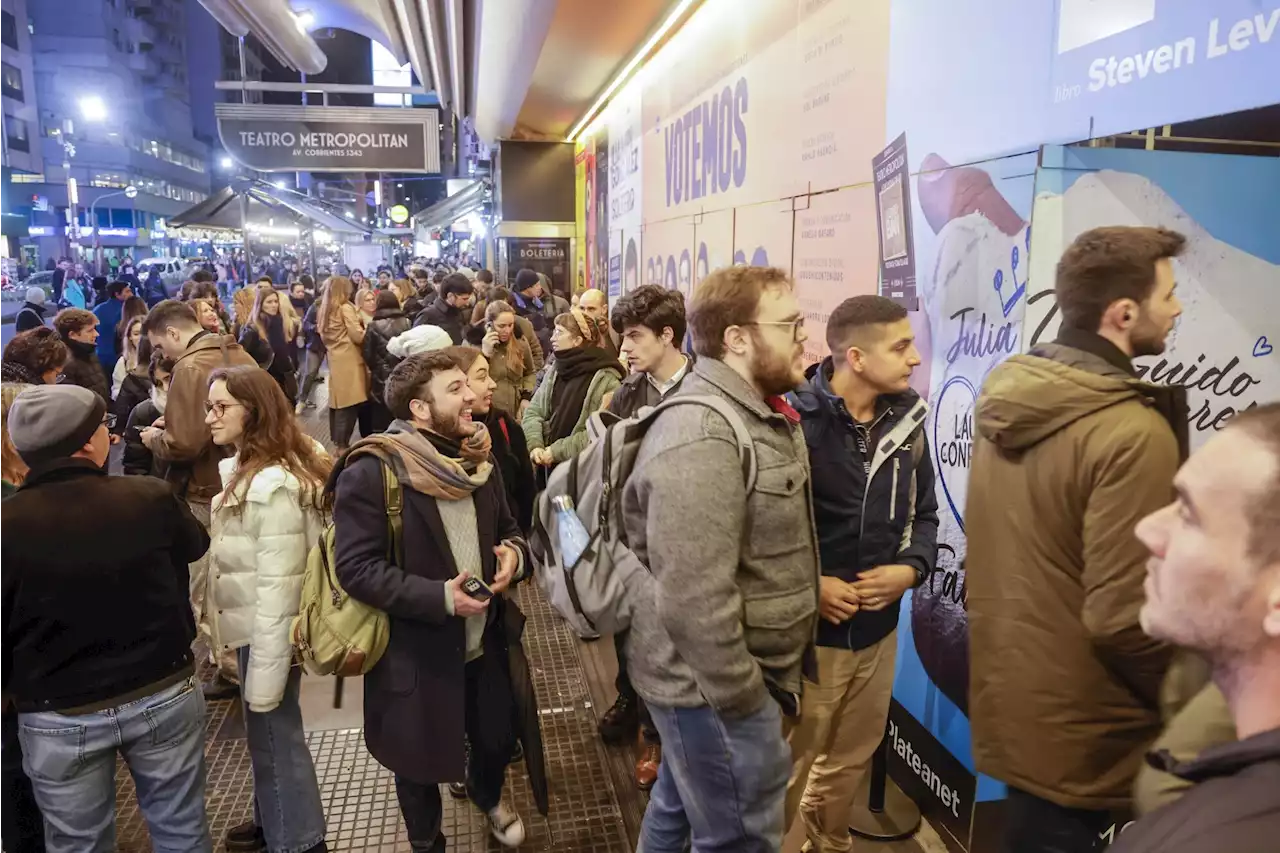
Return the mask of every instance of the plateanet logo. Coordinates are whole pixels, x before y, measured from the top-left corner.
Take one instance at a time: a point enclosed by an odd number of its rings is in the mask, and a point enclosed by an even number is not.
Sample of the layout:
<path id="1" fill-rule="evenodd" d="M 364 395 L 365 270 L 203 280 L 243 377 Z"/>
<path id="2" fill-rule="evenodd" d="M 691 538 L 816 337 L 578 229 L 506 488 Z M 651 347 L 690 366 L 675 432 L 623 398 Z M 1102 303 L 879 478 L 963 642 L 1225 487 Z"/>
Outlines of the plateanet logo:
<path id="1" fill-rule="evenodd" d="M 1156 0 L 1059 0 L 1058 31 L 1058 43 L 1057 52 L 1061 54 L 1093 43 L 1150 22 L 1155 19 Z"/>

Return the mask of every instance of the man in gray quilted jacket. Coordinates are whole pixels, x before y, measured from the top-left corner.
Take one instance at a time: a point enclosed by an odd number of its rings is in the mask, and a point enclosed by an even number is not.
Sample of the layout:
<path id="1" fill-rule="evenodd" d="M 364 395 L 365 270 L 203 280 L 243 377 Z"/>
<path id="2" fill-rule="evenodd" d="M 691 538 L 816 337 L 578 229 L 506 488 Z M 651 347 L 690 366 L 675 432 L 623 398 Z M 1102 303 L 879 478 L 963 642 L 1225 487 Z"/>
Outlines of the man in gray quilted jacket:
<path id="1" fill-rule="evenodd" d="M 692 840 L 693 848 L 768 853 L 779 850 L 784 828 L 784 796 L 792 759 L 783 735 L 783 717 L 797 713 L 803 663 L 809 663 L 818 604 L 818 563 L 808 484 L 808 458 L 796 413 L 781 396 L 803 381 L 803 317 L 786 272 L 774 268 L 737 266 L 716 271 L 700 284 L 689 315 L 697 361 L 677 394 L 718 397 L 732 407 L 752 441 L 757 470 L 751 491 L 733 428 L 721 414 L 702 406 L 684 406 L 665 411 L 644 438 L 622 499 L 626 530 L 632 548 L 653 574 L 649 600 L 636 604 L 627 649 L 629 672 L 667 748 L 642 826 L 640 847 L 648 853 L 678 853 Z"/>

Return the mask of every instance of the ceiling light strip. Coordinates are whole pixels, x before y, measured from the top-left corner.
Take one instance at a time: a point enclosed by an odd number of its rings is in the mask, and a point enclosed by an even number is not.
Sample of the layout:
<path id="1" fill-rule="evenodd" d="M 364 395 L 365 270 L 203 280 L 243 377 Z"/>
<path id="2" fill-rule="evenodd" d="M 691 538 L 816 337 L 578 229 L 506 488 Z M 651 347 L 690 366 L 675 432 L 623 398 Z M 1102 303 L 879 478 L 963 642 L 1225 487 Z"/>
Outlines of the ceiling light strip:
<path id="1" fill-rule="evenodd" d="M 603 110 L 616 91 L 629 80 L 633 73 L 698 0 L 680 0 L 675 7 L 659 27 L 651 35 L 639 51 L 637 51 L 606 88 L 593 105 L 566 137 L 566 142 L 573 142 Z"/>

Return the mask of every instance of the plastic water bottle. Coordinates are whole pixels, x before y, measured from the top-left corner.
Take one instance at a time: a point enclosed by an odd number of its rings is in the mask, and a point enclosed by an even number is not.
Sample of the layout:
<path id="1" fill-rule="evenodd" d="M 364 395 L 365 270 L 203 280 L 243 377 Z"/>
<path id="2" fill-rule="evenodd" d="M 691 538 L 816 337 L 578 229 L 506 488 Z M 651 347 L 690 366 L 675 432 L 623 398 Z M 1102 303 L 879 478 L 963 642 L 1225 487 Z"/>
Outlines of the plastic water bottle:
<path id="1" fill-rule="evenodd" d="M 557 521 L 559 543 L 563 564 L 567 569 L 575 566 L 590 543 L 590 536 L 576 513 L 573 499 L 568 496 L 556 496 L 552 499 Z"/>

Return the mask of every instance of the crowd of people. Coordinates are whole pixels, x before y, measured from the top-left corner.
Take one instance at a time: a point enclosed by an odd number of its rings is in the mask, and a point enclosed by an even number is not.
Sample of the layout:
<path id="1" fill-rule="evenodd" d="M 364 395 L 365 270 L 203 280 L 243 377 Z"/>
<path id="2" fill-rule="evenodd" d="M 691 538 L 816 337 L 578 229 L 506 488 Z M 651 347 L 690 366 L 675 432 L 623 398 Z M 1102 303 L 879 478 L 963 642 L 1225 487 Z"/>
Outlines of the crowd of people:
<path id="1" fill-rule="evenodd" d="M 5 849 L 96 850 L 113 846 L 115 756 L 125 757 L 156 849 L 212 850 L 205 810 L 204 701 L 240 696 L 254 777 L 254 816 L 218 841 L 232 852 L 325 850 L 325 814 L 302 723 L 293 627 L 311 552 L 332 520 L 334 573 L 347 595 L 387 616 L 390 643 L 364 678 L 364 734 L 370 754 L 391 772 L 413 850 L 445 851 L 441 785 L 477 806 L 501 846 L 521 845 L 527 829 L 504 792 L 507 770 L 521 758 L 535 788 L 547 785 L 533 690 L 521 645 L 524 617 L 510 590 L 536 575 L 535 505 L 552 472 L 590 447 L 592 421 L 640 418 L 659 406 L 616 503 L 626 542 L 650 573 L 626 630 L 614 635 L 617 698 L 598 721 L 607 744 L 636 746 L 635 783 L 650 793 L 640 838 L 643 851 L 777 851 L 793 826 L 817 853 L 852 850 L 847 820 L 887 727 L 901 598 L 937 570 L 938 506 L 924 401 L 910 384 L 921 359 L 907 310 L 883 296 L 852 296 L 826 319 L 827 358 L 804 368 L 805 318 L 785 271 L 740 265 L 710 273 L 687 306 L 681 293 L 646 284 L 609 305 L 599 290 L 566 299 L 531 269 L 501 286 L 486 269 L 299 278 L 286 292 L 267 279 L 238 291 L 228 318 L 214 278 L 202 276 L 147 310 L 119 280 L 93 313 L 73 306 L 13 339 L 3 355 Z M 966 518 L 972 721 L 976 768 L 1009 785 L 1004 849 L 1013 853 L 1092 851 L 1116 813 L 1140 813 L 1113 848 L 1127 853 L 1275 849 L 1280 798 L 1280 404 L 1252 408 L 1188 456 L 1185 391 L 1140 382 L 1132 359 L 1161 352 L 1180 312 L 1173 266 L 1184 238 L 1157 228 L 1106 228 L 1082 234 L 1057 265 L 1060 336 L 995 368 L 978 396 Z M 331 453 L 300 426 L 319 382 L 327 387 Z M 739 424 L 703 406 L 661 406 L 678 394 L 719 399 Z M 112 443 L 123 439 L 123 476 L 107 475 Z M 195 654 L 208 654 L 217 676 L 198 684 Z M 752 475 L 744 478 L 741 436 L 753 447 Z"/>

